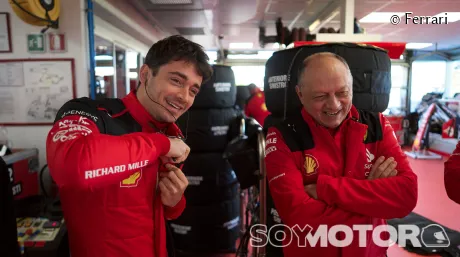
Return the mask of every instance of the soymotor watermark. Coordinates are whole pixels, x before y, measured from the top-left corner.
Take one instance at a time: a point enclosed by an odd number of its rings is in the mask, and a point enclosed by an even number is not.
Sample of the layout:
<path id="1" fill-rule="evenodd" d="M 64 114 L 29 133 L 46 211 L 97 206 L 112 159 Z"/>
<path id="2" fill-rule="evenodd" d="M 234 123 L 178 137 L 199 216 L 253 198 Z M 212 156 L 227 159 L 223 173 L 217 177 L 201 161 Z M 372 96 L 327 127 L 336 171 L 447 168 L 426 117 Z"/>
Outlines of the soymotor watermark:
<path id="1" fill-rule="evenodd" d="M 313 228 L 308 225 L 301 227 L 297 225 L 290 227 L 283 224 L 277 224 L 273 226 L 268 230 L 266 225 L 261 224 L 257 224 L 250 228 L 250 241 L 251 247 L 263 247 L 269 244 L 276 247 L 285 247 L 295 243 L 299 247 L 326 247 L 330 246 L 341 247 L 347 247 L 355 240 L 356 232 L 358 232 L 359 247 L 366 247 L 369 239 L 368 232 L 372 230 L 372 235 L 371 239 L 375 245 L 382 247 L 387 247 L 391 246 L 397 242 L 401 247 L 405 247 L 409 241 L 412 247 L 450 247 L 450 240 L 444 228 L 438 224 L 427 225 L 421 229 L 415 225 L 398 225 L 397 229 L 390 225 L 381 225 L 374 228 L 370 225 L 354 225 L 351 227 L 344 225 L 337 225 L 330 227 L 326 225 L 321 225 L 312 233 Z M 384 232 L 390 238 L 383 240 L 381 236 Z M 276 240 L 270 240 L 272 235 Z M 291 239 L 285 242 L 286 237 Z M 342 236 L 338 238 L 339 232 Z M 290 233 L 289 238 L 287 234 Z"/>

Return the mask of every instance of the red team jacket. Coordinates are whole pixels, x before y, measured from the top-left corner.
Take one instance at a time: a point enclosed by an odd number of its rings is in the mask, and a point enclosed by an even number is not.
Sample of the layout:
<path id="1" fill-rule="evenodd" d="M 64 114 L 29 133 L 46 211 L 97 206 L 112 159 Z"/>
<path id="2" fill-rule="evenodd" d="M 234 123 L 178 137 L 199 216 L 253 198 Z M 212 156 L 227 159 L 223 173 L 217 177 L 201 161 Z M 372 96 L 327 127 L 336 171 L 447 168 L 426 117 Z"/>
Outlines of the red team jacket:
<path id="1" fill-rule="evenodd" d="M 245 107 L 245 114 L 246 116 L 254 118 L 263 128 L 264 125 L 264 121 L 267 116 L 271 114 L 270 113 L 267 109 L 265 102 L 265 98 L 264 93 L 260 89 L 256 89 L 256 91 L 252 93 L 251 97 L 249 98 Z"/>
<path id="2" fill-rule="evenodd" d="M 354 224 L 363 224 L 373 226 L 386 224 L 386 219 L 406 217 L 414 208 L 417 201 L 417 179 L 400 147 L 390 124 L 381 113 L 375 119 L 380 121 L 375 127 L 381 126 L 383 139 L 370 143 L 365 143 L 365 139 L 371 135 L 375 137 L 375 130 L 359 122 L 359 112 L 353 107 L 348 118 L 343 123 L 334 137 L 325 127 L 319 126 L 303 108 L 299 119 L 305 121 L 311 131 L 314 147 L 303 151 L 291 151 L 277 127 L 270 128 L 267 133 L 265 161 L 270 192 L 277 210 L 283 223 L 294 229 L 303 241 L 309 231 L 314 235 L 321 224 L 327 225 L 328 229 L 335 225 L 348 225 L 351 229 Z M 321 247 L 319 239 L 315 248 L 305 242 L 302 247 L 298 247 L 297 237 L 287 233 L 286 242 L 292 241 L 289 245 L 283 248 L 285 257 L 313 256 L 372 257 L 384 257 L 387 247 L 380 247 L 372 242 L 372 231 L 368 231 L 366 235 L 367 247 L 359 247 L 359 231 L 353 229 L 353 242 L 348 247 L 334 247 L 329 243 L 327 247 Z M 381 156 L 394 157 L 397 162 L 398 175 L 390 178 L 371 180 L 366 179 L 375 160 Z M 304 188 L 305 184 L 317 184 L 318 201 L 309 197 Z M 388 239 L 388 234 L 383 233 L 381 239 Z M 339 232 L 337 239 L 343 239 Z M 307 229 L 301 232 L 307 225 Z"/>
<path id="3" fill-rule="evenodd" d="M 444 180 L 445 188 L 449 198 L 459 204 L 460 204 L 460 188 L 459 190 L 460 184 L 460 142 L 454 151 L 447 161 L 445 162 L 444 167 Z"/>
<path id="4" fill-rule="evenodd" d="M 169 152 L 170 144 L 166 135 L 179 135 L 180 131 L 175 124 L 161 124 L 153 119 L 136 98 L 135 94 L 132 92 L 121 100 L 93 101 L 87 98 L 74 99 L 66 103 L 58 112 L 55 123 L 47 137 L 47 157 L 50 173 L 59 187 L 65 221 L 68 229 L 72 257 L 129 257 L 167 257 L 166 244 L 165 219 L 176 219 L 185 208 L 185 197 L 172 209 L 162 204 L 159 190 L 157 186 L 158 181 L 159 157 Z"/>

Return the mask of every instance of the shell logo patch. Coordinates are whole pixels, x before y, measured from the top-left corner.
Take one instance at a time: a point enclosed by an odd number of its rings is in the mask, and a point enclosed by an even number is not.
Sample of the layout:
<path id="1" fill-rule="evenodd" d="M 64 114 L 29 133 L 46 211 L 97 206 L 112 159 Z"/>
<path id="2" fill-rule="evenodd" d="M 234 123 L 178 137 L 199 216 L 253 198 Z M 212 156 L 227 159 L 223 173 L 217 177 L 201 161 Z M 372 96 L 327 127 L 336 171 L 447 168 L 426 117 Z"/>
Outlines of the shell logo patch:
<path id="1" fill-rule="evenodd" d="M 267 108 L 265 103 L 264 102 L 261 106 L 261 108 L 263 111 L 267 111 Z"/>
<path id="2" fill-rule="evenodd" d="M 304 167 L 307 174 L 307 175 L 311 175 L 311 174 L 315 173 L 319 166 L 318 162 L 314 156 L 310 155 L 307 154 L 305 157 Z"/>
<path id="3" fill-rule="evenodd" d="M 139 170 L 120 182 L 120 187 L 137 187 L 140 180 L 142 176 L 142 170 Z"/>

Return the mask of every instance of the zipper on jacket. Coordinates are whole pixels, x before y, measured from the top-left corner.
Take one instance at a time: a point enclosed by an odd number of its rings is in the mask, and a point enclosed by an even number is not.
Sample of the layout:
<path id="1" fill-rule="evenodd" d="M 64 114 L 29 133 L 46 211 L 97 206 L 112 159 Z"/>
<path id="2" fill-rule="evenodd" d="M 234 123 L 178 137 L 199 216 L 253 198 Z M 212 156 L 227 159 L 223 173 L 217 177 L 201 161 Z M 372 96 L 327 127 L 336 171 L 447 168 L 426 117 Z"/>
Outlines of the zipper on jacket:
<path id="1" fill-rule="evenodd" d="M 156 219 L 156 198 L 158 189 L 159 181 L 159 171 L 158 169 L 156 176 L 156 185 L 154 190 L 153 205 L 153 220 L 154 224 L 153 235 L 153 239 L 154 253 L 156 257 L 158 257 L 158 250 L 156 246 L 156 230 L 160 228 L 157 228 Z"/>

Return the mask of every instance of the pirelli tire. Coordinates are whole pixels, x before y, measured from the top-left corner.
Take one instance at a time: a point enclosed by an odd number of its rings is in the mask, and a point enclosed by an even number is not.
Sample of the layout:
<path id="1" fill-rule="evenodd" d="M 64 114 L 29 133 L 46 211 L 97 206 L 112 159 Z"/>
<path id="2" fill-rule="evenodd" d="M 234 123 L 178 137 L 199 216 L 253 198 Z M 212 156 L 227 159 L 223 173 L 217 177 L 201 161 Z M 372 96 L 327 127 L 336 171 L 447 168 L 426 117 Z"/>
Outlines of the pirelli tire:
<path id="1" fill-rule="evenodd" d="M 250 98 L 251 94 L 248 86 L 237 86 L 236 89 L 237 89 L 236 100 L 236 106 L 237 104 L 240 108 L 244 110 L 245 107 L 249 98 Z"/>
<path id="2" fill-rule="evenodd" d="M 188 114 L 183 115 L 178 119 L 177 124 L 186 137 L 185 143 L 190 146 L 192 152 L 223 152 L 231 138 L 228 132 L 231 124 L 239 114 L 238 110 L 234 108 L 226 108 L 224 109 L 190 109 Z"/>
<path id="3" fill-rule="evenodd" d="M 230 66 L 218 65 L 213 65 L 213 74 L 211 78 L 201 86 L 200 92 L 198 94 L 195 98 L 194 102 L 191 108 L 194 109 L 221 108 L 226 108 L 233 107 L 236 103 L 236 92 L 235 79 L 233 71 Z"/>
<path id="4" fill-rule="evenodd" d="M 187 201 L 187 205 L 206 205 L 215 204 L 233 199 L 234 197 L 238 195 L 238 181 L 234 171 L 226 159 L 223 158 L 222 153 L 191 153 L 185 162 L 183 167 L 183 171 L 189 182 L 189 184 L 184 194 Z"/>
<path id="5" fill-rule="evenodd" d="M 181 216 L 177 219 L 169 222 L 174 242 L 174 247 L 179 253 L 188 254 L 201 254 L 199 256 L 203 256 L 208 253 L 228 253 L 236 251 L 236 242 L 239 237 L 240 227 L 240 220 L 239 216 L 240 208 L 240 203 L 239 196 L 235 196 L 233 199 L 212 205 L 200 206 L 187 206 Z"/>
<path id="6" fill-rule="evenodd" d="M 295 87 L 298 83 L 299 70 L 305 58 L 319 52 L 332 52 L 344 58 L 349 65 L 353 78 L 353 104 L 359 109 L 377 112 L 383 112 L 388 106 L 391 87 L 391 61 L 386 50 L 368 45 L 348 43 L 326 43 L 328 44 L 308 45 L 275 52 L 271 58 L 267 61 L 266 66 L 264 84 L 264 88 L 267 108 L 273 115 L 283 117 L 299 110 L 301 105 L 295 90 Z"/>

